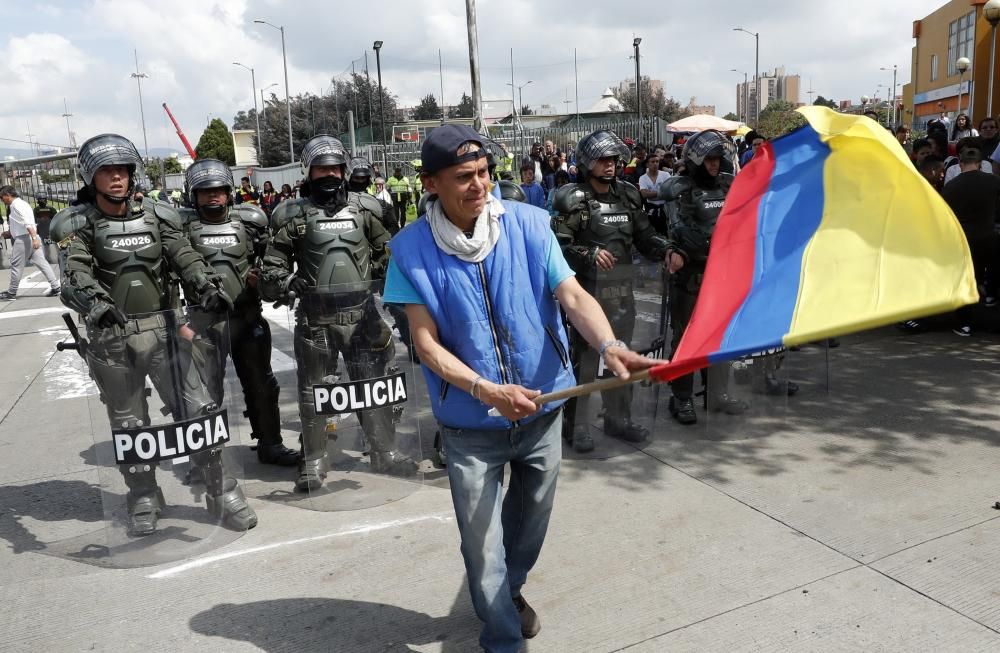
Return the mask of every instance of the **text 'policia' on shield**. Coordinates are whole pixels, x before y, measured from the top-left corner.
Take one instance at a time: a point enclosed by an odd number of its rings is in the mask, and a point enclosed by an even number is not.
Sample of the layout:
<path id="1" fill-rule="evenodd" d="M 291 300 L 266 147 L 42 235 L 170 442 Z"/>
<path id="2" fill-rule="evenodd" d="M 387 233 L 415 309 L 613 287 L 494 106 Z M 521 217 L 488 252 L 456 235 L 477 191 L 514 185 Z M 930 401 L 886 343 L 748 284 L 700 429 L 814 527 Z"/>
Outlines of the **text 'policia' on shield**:
<path id="1" fill-rule="evenodd" d="M 318 385 L 313 385 L 313 393 L 316 415 L 334 415 L 352 411 L 372 409 L 396 405 L 407 401 L 405 373 L 400 372 L 388 376 L 345 383 Z"/>
<path id="2" fill-rule="evenodd" d="M 112 435 L 116 464 L 132 464 L 156 462 L 180 457 L 214 448 L 230 441 L 230 436 L 227 410 L 221 411 L 179 422 L 151 427 L 126 428 L 115 430 Z"/>

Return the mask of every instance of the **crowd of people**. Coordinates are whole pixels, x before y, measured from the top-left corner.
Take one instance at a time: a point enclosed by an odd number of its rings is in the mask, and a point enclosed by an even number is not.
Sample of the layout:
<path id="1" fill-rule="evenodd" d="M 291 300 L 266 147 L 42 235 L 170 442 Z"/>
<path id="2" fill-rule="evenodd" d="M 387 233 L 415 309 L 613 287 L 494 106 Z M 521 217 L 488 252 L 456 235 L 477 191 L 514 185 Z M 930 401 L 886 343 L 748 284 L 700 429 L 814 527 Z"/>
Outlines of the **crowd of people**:
<path id="1" fill-rule="evenodd" d="M 82 144 L 79 157 L 85 184 L 75 205 L 51 218 L 52 237 L 65 252 L 62 281 L 48 273 L 51 292 L 82 317 L 90 343 L 84 355 L 104 398 L 110 422 L 133 429 L 149 423 L 147 399 L 132 391 L 149 376 L 170 413 L 205 416 L 219 409 L 227 357 L 232 359 L 243 390 L 260 463 L 298 467 L 293 487 L 302 493 L 321 490 L 330 471 L 327 424 L 313 393 L 343 361 L 353 384 L 396 374 L 393 326 L 423 369 L 431 408 L 441 428 L 440 459 L 447 467 L 474 609 L 484 624 L 480 643 L 488 651 L 515 651 L 540 629 L 540 620 L 520 592 L 544 542 L 561 458 L 561 438 L 578 453 L 594 450 L 588 396 L 539 405 L 534 398 L 596 379 L 602 367 L 624 377 L 660 362 L 629 350 L 637 317 L 633 261 L 640 257 L 661 265 L 669 275 L 660 327 L 676 349 L 698 301 L 715 225 L 733 183 L 768 140 L 754 130 L 738 141 L 713 129 L 685 136 L 666 146 L 623 141 L 612 131 L 600 129 L 560 148 L 551 140 L 535 143 L 519 164 L 506 148 L 464 126 L 445 124 L 428 135 L 411 179 L 398 166 L 387 180 L 365 159 L 351 158 L 338 139 L 320 134 L 306 143 L 300 156 L 307 176 L 300 184 L 255 188 L 247 176 L 236 186 L 228 165 L 201 159 L 188 168 L 180 213 L 170 206 L 175 197 L 157 186 L 145 196 L 135 188 L 142 162 L 133 144 L 119 135 L 101 135 Z M 893 132 L 914 165 L 952 208 L 967 235 L 984 304 L 994 306 L 1000 272 L 997 221 L 1000 204 L 1000 155 L 996 119 L 984 119 L 975 130 L 965 115 L 953 124 L 932 120 L 926 137 L 912 142 L 904 127 Z M 281 438 L 277 381 L 270 367 L 271 340 L 261 301 L 293 302 L 298 299 L 294 337 L 301 450 L 287 449 Z M 205 482 L 207 510 L 235 531 L 255 527 L 258 516 L 226 469 L 219 449 L 208 447 L 191 455 Z M 372 473 L 411 477 L 420 464 L 398 446 L 393 406 L 371 404 L 357 409 Z M 184 313 L 162 270 L 172 266 L 188 306 L 187 318 L 204 370 L 182 367 L 188 392 L 176 397 L 164 362 L 155 357 L 175 335 L 149 315 Z M 138 537 L 154 533 L 163 505 L 154 466 L 123 465 L 129 533 Z M 632 390 L 627 386 L 602 392 L 604 434 L 636 444 L 650 435 L 632 415 Z M 10 237 L 16 239 L 20 268 L 28 258 L 45 270 L 37 254 L 40 230 L 12 187 L 3 187 L 0 198 L 11 209 Z M 710 367 L 703 379 L 707 410 L 739 416 L 750 406 L 729 392 L 731 367 L 726 363 Z M 672 381 L 669 413 L 683 426 L 698 423 L 693 374 Z M 798 386 L 775 379 L 781 354 L 767 354 L 755 365 L 754 392 L 793 395 Z M 954 332 L 966 337 L 976 329 L 970 309 L 959 310 Z M 374 302 L 378 293 L 396 322 L 391 327 Z M 416 202 L 421 219 L 407 225 L 406 208 Z M 502 500 L 504 465 L 510 465 L 510 487 Z M 919 332 L 925 324 L 909 320 L 899 328 Z M 144 354 L 135 360 L 123 358 L 125 348 Z"/>

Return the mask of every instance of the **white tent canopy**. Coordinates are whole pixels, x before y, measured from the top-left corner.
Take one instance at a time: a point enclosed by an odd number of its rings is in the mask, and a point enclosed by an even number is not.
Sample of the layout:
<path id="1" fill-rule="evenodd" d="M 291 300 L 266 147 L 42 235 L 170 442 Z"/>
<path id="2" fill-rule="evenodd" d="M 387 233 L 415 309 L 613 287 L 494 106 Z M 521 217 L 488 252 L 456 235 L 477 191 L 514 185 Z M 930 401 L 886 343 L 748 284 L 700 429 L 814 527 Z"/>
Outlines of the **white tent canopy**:
<path id="1" fill-rule="evenodd" d="M 739 129 L 744 124 L 737 121 L 732 121 L 710 115 L 693 115 L 674 122 L 667 125 L 667 130 L 673 132 L 698 132 L 710 129 L 717 130 L 723 132 L 733 132 Z"/>

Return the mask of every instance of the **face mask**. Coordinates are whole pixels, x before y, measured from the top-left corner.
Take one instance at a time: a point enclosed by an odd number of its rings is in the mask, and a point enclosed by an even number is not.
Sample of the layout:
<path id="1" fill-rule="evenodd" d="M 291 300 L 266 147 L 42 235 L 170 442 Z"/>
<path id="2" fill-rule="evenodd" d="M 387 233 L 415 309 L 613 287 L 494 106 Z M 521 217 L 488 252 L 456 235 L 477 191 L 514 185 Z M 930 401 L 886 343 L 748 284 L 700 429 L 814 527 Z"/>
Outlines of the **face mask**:
<path id="1" fill-rule="evenodd" d="M 213 203 L 200 206 L 198 210 L 200 216 L 207 220 L 214 221 L 223 218 L 228 208 L 226 204 L 215 204 Z"/>
<path id="2" fill-rule="evenodd" d="M 344 185 L 344 179 L 331 175 L 318 178 L 310 181 L 310 194 L 312 199 L 318 204 L 323 205 L 328 204 L 335 200 Z"/>

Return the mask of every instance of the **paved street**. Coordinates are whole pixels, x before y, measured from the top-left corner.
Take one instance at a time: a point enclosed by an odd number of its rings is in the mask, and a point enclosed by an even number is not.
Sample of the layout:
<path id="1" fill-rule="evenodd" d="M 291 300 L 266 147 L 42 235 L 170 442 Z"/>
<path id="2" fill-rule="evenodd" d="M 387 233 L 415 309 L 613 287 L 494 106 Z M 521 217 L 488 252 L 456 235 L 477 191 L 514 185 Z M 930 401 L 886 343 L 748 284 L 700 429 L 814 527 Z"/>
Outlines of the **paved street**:
<path id="1" fill-rule="evenodd" d="M 534 652 L 641 651 L 1000 651 L 1000 570 L 993 557 L 1000 544 L 1000 446 L 1000 335 L 959 338 L 946 329 L 914 337 L 886 329 L 845 338 L 838 349 L 810 347 L 789 354 L 782 372 L 803 387 L 788 401 L 751 396 L 749 386 L 733 386 L 755 402 L 747 417 L 710 416 L 691 429 L 678 426 L 665 415 L 666 392 L 647 388 L 637 389 L 637 408 L 654 428 L 653 439 L 640 449 L 600 437 L 594 455 L 566 453 L 549 538 L 523 594 L 540 615 L 544 628 L 527 650 Z M 475 652 L 479 626 L 470 607 L 445 475 L 426 464 L 423 485 L 345 474 L 332 492 L 338 511 L 328 511 L 319 500 L 289 498 L 293 472 L 253 465 L 246 440 L 233 451 L 245 462 L 246 487 L 261 526 L 194 558 L 149 567 L 116 569 L 83 556 L 77 543 L 102 530 L 101 475 L 96 470 L 94 435 L 106 439 L 107 423 L 77 356 L 53 347 L 66 336 L 59 300 L 40 297 L 47 287 L 38 273 L 22 285 L 22 298 L 0 306 L 0 606 L 0 651 L 386 651 Z M 298 426 L 287 315 L 270 309 L 287 445 L 294 446 Z M 434 425 L 424 416 L 414 423 L 428 458 Z M 658 309 L 646 305 L 647 330 Z"/>

